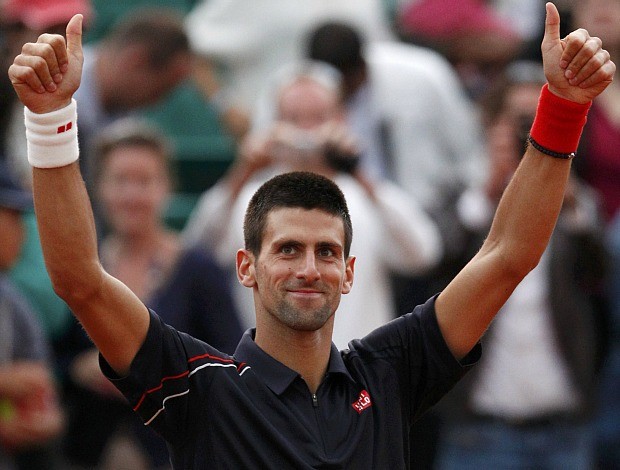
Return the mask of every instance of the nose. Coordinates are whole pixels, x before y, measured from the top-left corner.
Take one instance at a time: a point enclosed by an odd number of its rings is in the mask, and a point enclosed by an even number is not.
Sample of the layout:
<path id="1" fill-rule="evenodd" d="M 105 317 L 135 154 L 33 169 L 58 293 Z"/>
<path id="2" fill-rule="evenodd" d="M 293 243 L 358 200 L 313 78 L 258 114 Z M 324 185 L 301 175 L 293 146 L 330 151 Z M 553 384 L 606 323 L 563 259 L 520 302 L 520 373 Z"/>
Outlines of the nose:
<path id="1" fill-rule="evenodd" d="M 301 264 L 298 271 L 297 278 L 304 279 L 309 282 L 314 282 L 320 279 L 320 273 L 317 267 L 316 258 L 314 251 L 308 251 L 301 261 Z"/>

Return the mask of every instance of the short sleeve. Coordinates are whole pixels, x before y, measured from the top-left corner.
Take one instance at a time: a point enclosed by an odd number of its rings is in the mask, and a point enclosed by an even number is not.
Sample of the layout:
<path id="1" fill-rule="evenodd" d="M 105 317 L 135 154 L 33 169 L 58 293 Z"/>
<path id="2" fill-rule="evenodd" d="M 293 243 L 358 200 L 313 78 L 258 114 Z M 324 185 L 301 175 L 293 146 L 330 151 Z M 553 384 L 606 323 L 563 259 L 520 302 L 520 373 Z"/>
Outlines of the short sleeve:
<path id="1" fill-rule="evenodd" d="M 170 442 L 177 442 L 190 433 L 200 415 L 200 410 L 205 402 L 204 398 L 208 393 L 213 377 L 221 369 L 214 367 L 206 369 L 205 364 L 234 364 L 231 357 L 192 337 L 165 324 L 156 313 L 150 310 L 150 323 L 146 338 L 133 361 L 128 376 L 119 377 L 100 354 L 100 364 L 103 372 L 127 399 L 130 405 L 143 421 Z M 195 375 L 197 368 L 204 369 L 203 373 Z"/>

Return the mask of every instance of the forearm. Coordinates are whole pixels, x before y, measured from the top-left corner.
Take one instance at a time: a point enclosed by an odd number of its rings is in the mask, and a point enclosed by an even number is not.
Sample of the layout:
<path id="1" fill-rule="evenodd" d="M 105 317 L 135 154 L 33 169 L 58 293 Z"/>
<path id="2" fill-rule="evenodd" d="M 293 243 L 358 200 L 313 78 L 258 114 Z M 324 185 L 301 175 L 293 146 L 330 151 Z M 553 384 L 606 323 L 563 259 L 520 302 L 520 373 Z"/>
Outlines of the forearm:
<path id="1" fill-rule="evenodd" d="M 91 295 L 101 286 L 102 271 L 98 260 L 96 231 L 91 207 L 78 164 L 73 164 L 56 168 L 43 169 L 33 168 L 33 190 L 37 219 L 42 247 L 47 269 L 55 289 L 60 296 L 71 305 L 72 300 Z"/>
<path id="2" fill-rule="evenodd" d="M 145 337 L 149 320 L 146 308 L 128 288 L 105 272 L 99 263 L 95 225 L 89 199 L 77 163 L 61 167 L 48 169 L 34 168 L 33 179 L 34 198 L 42 248 L 47 268 L 55 290 L 66 302 L 110 365 L 119 373 L 126 371 Z"/>
<path id="3" fill-rule="evenodd" d="M 570 160 L 555 158 L 543 154 L 529 145 L 520 165 L 500 200 L 489 235 L 483 246 L 483 251 L 491 247 L 498 249 L 507 269 L 523 276 L 535 266 L 543 253 L 555 226 L 556 221 L 561 208 L 570 170 Z"/>
<path id="4" fill-rule="evenodd" d="M 546 3 L 545 32 L 541 46 L 544 68 L 548 86 L 543 88 L 529 139 L 530 143 L 518 168 L 501 198 L 489 235 L 482 248 L 437 298 L 435 305 L 438 323 L 449 348 L 457 358 L 463 357 L 480 338 L 495 315 L 523 278 L 538 262 L 554 229 L 562 204 L 569 176 L 571 152 L 575 152 L 591 101 L 609 85 L 615 71 L 615 66 L 597 38 L 593 38 L 582 28 L 560 39 L 560 17 L 553 3 Z"/>

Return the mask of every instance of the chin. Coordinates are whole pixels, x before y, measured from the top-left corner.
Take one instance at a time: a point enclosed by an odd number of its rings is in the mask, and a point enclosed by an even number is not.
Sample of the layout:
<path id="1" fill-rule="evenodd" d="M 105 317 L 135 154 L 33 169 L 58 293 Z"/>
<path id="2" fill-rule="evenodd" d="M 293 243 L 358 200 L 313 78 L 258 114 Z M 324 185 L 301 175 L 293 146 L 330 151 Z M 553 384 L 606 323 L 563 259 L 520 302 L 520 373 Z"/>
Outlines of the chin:
<path id="1" fill-rule="evenodd" d="M 325 308 L 312 311 L 301 311 L 297 309 L 288 309 L 280 310 L 279 319 L 286 325 L 293 330 L 310 332 L 322 329 L 333 315 L 333 312 L 329 311 Z"/>

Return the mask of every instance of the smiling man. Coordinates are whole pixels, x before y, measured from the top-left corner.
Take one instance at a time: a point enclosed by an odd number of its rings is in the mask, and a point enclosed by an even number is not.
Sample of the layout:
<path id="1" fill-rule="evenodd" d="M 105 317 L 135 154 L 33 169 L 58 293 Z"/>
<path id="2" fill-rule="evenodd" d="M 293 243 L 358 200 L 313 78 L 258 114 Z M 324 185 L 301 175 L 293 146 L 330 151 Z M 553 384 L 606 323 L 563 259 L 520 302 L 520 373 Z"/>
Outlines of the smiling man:
<path id="1" fill-rule="evenodd" d="M 408 464 L 408 431 L 415 419 L 450 389 L 480 353 L 478 341 L 501 306 L 524 277 L 538 262 L 553 230 L 561 206 L 572 159 L 592 99 L 609 86 L 616 68 L 599 41 L 582 29 L 560 39 L 558 10 L 549 2 L 542 48 L 547 84 L 543 87 L 527 150 L 498 207 L 491 230 L 479 252 L 443 291 L 411 312 L 383 326 L 339 352 L 331 342 L 331 328 L 340 297 L 353 287 L 355 259 L 349 254 L 351 227 L 346 203 L 338 187 L 328 179 L 311 173 L 288 173 L 271 179 L 258 189 L 249 206 L 245 226 L 246 245 L 237 255 L 238 280 L 254 291 L 257 327 L 246 332 L 232 357 L 221 353 L 211 346 L 168 327 L 124 285 L 103 270 L 99 261 L 91 208 L 79 170 L 74 93 L 80 82 L 82 61 L 81 16 L 74 17 L 67 26 L 67 40 L 57 35 L 42 35 L 36 43 L 26 44 L 8 72 L 25 110 L 30 162 L 33 167 L 35 204 L 46 263 L 57 292 L 67 302 L 101 352 L 103 369 L 142 418 L 167 439 L 174 468 L 228 468 L 321 469 L 406 468 Z"/>

